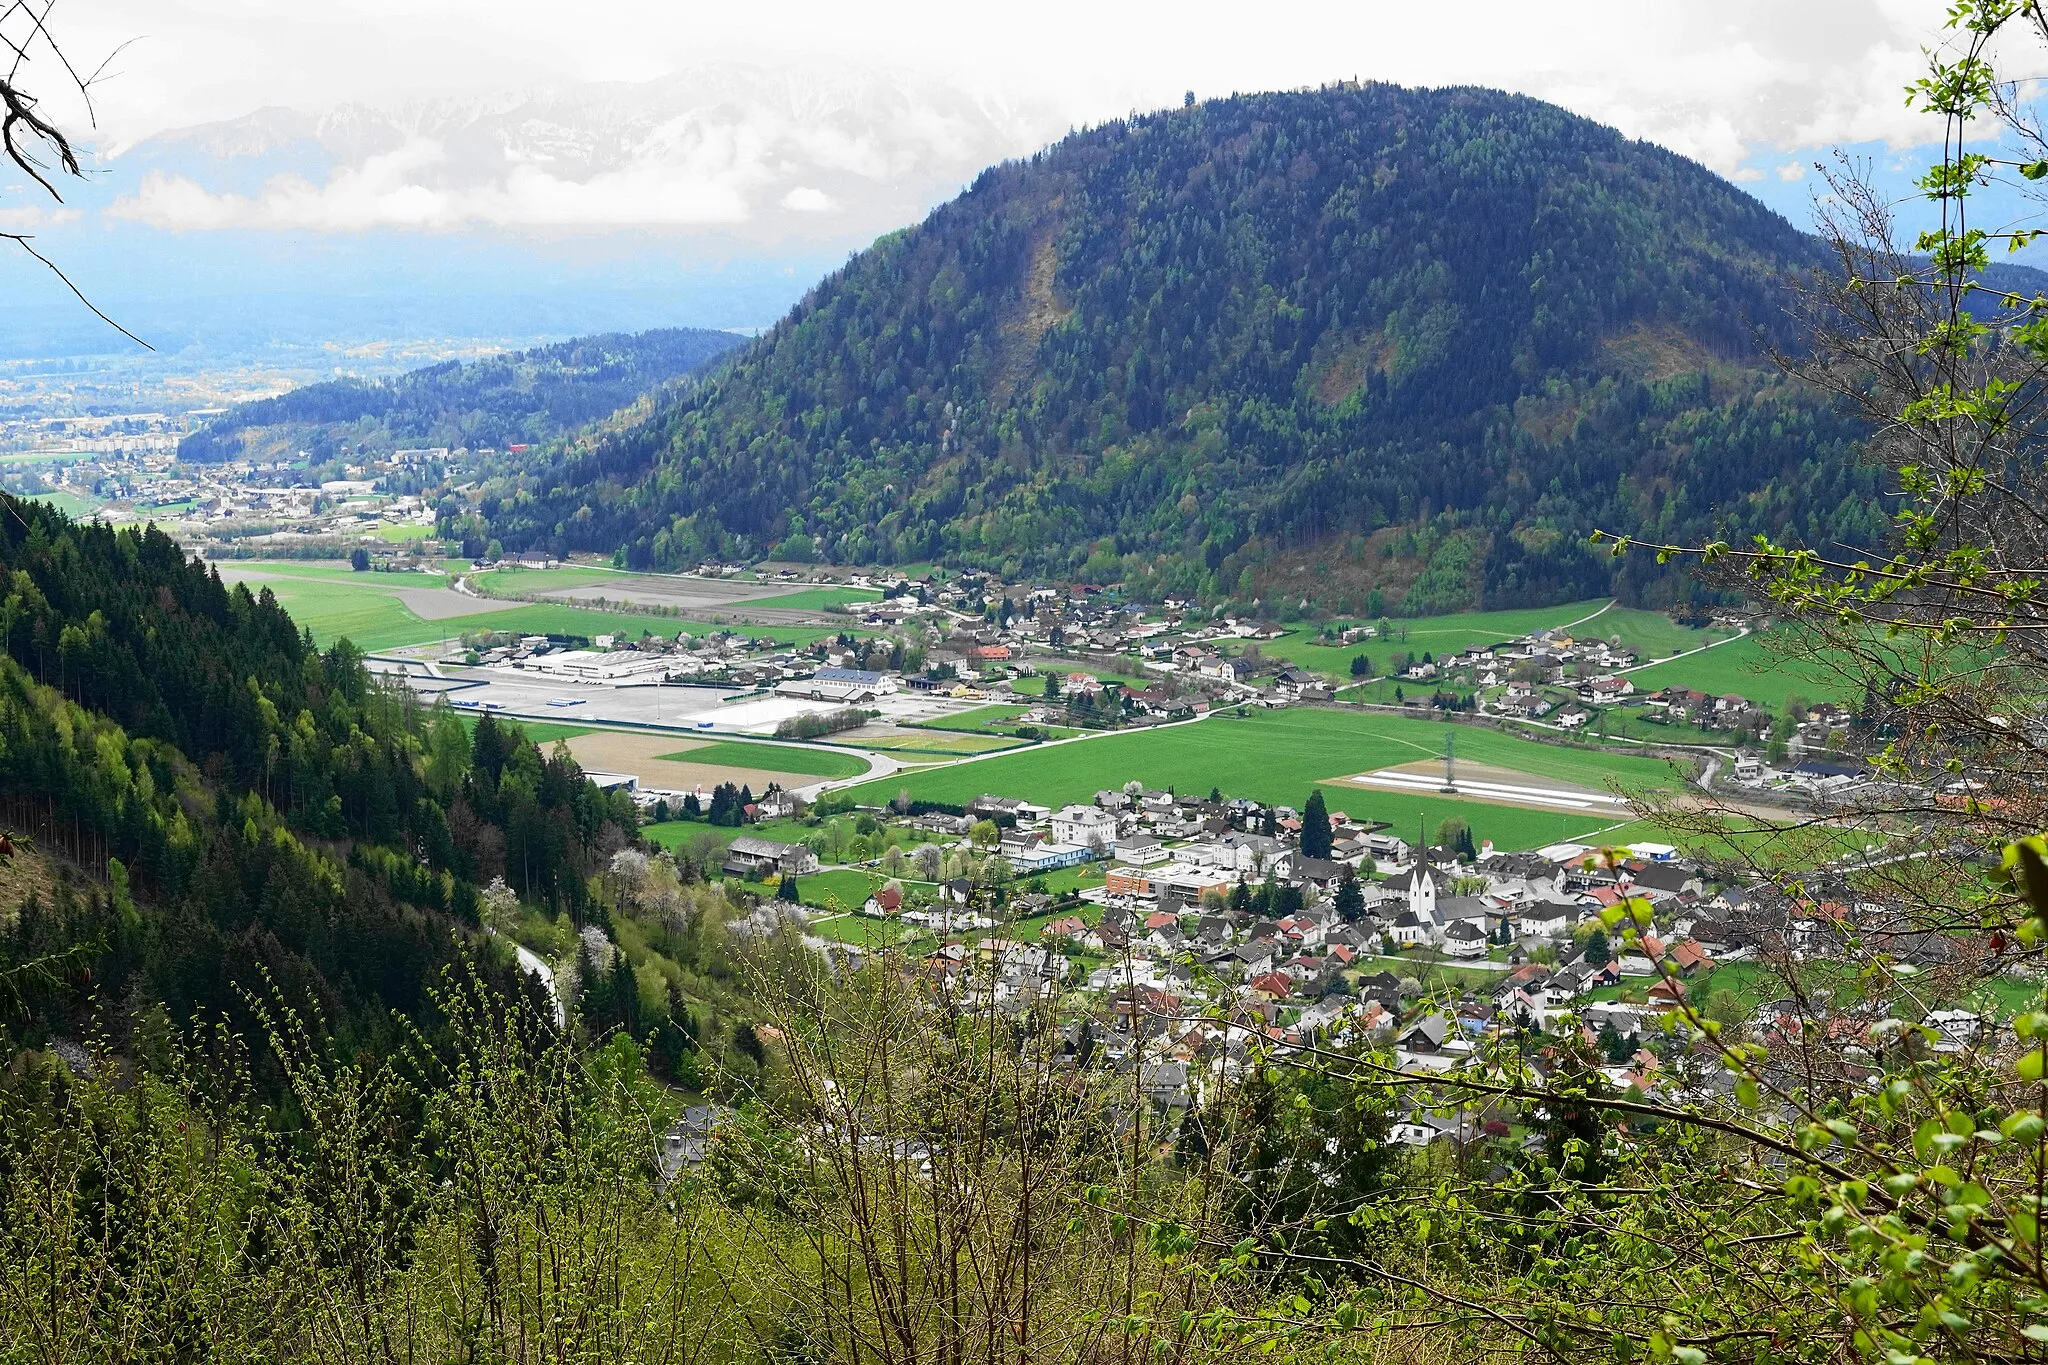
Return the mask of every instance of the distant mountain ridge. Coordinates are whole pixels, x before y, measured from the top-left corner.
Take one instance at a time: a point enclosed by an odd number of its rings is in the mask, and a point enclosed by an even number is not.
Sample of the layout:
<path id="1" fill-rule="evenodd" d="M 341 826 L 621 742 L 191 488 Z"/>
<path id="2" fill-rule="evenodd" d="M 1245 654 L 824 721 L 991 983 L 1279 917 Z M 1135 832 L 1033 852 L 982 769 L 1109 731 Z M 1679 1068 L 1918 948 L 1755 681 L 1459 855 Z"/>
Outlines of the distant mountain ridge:
<path id="1" fill-rule="evenodd" d="M 275 459 L 306 450 L 317 459 L 331 458 L 345 442 L 355 453 L 383 454 L 405 446 L 491 448 L 547 442 L 610 416 L 666 384 L 691 376 L 744 341 L 733 333 L 696 329 L 662 329 L 641 333 L 592 336 L 468 362 L 449 361 L 387 379 L 342 379 L 302 387 L 277 396 L 237 406 L 180 442 L 180 458 L 207 463 L 243 458 Z"/>
<path id="2" fill-rule="evenodd" d="M 1826 267 L 1820 244 L 1700 165 L 1539 101 L 1488 90 L 1349 86 L 1212 101 L 1076 133 L 1036 157 L 990 168 L 959 198 L 853 259 L 713 379 L 634 428 L 596 436 L 489 489 L 481 509 L 505 544 L 616 552 L 625 564 L 667 567 L 745 551 L 904 563 L 940 558 L 1017 573 L 1122 580 L 1142 593 L 1411 611 L 1568 599 L 1614 590 L 1648 601 L 1687 591 L 1683 579 L 1586 549 L 1594 527 L 1673 537 L 1764 530 L 1810 543 L 1880 540 L 1886 520 L 1853 423 L 1772 371 L 1755 341 L 1792 342 L 1782 294 L 1787 274 Z"/>
<path id="3" fill-rule="evenodd" d="M 738 63 L 705 63 L 654 81 L 572 84 L 378 104 L 349 102 L 320 109 L 264 108 L 239 118 L 158 134 L 108 159 L 121 191 L 115 215 L 180 230 L 269 226 L 325 232 L 383 227 L 659 227 L 674 232 L 742 230 L 750 245 L 785 238 L 841 243 L 847 226 L 870 234 L 903 221 L 956 189 L 981 165 L 1039 143 L 1068 124 L 1047 101 L 993 99 L 960 85 L 909 81 L 899 73 L 845 66 L 770 70 Z"/>

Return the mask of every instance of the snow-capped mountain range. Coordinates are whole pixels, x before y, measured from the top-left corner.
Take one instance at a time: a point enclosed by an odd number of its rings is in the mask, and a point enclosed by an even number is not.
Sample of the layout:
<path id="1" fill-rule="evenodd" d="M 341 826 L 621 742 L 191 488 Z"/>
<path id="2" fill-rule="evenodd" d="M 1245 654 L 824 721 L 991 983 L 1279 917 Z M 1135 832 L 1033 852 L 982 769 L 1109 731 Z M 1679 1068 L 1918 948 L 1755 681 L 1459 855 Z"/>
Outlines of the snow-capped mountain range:
<path id="1" fill-rule="evenodd" d="M 112 216 L 172 230 L 246 228 L 343 233 L 378 228 L 449 230 L 478 227 L 556 231 L 639 229 L 726 232 L 737 228 L 756 246 L 795 240 L 860 245 L 876 232 L 912 221 L 990 163 L 1032 151 L 1066 131 L 1057 111 L 877 73 L 769 71 L 726 63 L 640 84 L 591 85 L 379 107 L 352 105 L 317 111 L 266 109 L 233 121 L 162 134 L 103 159 L 120 190 L 104 210 Z"/>

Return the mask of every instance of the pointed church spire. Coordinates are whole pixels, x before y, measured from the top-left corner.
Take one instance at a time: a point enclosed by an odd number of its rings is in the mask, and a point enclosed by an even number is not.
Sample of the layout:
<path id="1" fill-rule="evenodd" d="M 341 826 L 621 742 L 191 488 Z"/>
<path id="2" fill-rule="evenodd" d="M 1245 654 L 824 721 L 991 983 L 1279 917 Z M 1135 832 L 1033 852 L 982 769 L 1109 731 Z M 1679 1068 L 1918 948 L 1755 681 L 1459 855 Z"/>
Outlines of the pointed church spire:
<path id="1" fill-rule="evenodd" d="M 1428 924 L 1434 921 L 1435 890 L 1426 841 L 1426 815 L 1418 815 L 1418 840 L 1411 876 L 1408 907 L 1418 920 Z"/>

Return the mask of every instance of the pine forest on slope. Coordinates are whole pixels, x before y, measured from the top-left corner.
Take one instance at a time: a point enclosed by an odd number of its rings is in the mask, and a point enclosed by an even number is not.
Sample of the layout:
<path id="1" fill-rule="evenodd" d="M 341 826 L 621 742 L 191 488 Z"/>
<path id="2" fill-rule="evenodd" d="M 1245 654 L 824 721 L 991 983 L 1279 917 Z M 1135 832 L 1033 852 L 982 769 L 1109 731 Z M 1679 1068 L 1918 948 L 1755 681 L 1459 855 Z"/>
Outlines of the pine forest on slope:
<path id="1" fill-rule="evenodd" d="M 490 485 L 479 509 L 506 546 L 614 553 L 630 567 L 672 568 L 734 553 L 901 563 L 938 559 L 1002 571 L 1125 582 L 1138 596 L 1295 597 L 1324 609 L 1425 612 L 1620 594 L 1655 604 L 1691 587 L 1634 558 L 1615 564 L 1583 543 L 1594 527 L 1669 538 L 1766 531 L 1806 543 L 1878 541 L 1885 528 L 1875 473 L 1858 464 L 1852 423 L 1775 372 L 1757 343 L 1791 344 L 1786 276 L 1825 265 L 1821 245 L 1700 165 L 1543 103 L 1489 90 L 1349 86 L 1217 100 L 1087 130 L 1028 160 L 996 167 L 918 226 L 886 237 L 822 283 L 771 332 L 642 424 L 589 436 Z"/>
<path id="2" fill-rule="evenodd" d="M 302 387 L 273 398 L 238 405 L 180 443 L 182 459 L 211 462 L 244 458 L 277 459 L 305 449 L 317 460 L 331 459 L 345 443 L 353 454 L 383 455 L 403 446 L 491 448 L 547 442 L 606 418 L 666 384 L 696 373 L 742 341 L 735 333 L 674 327 L 635 334 L 595 335 L 469 362 L 449 361 L 383 380 L 341 379 Z"/>

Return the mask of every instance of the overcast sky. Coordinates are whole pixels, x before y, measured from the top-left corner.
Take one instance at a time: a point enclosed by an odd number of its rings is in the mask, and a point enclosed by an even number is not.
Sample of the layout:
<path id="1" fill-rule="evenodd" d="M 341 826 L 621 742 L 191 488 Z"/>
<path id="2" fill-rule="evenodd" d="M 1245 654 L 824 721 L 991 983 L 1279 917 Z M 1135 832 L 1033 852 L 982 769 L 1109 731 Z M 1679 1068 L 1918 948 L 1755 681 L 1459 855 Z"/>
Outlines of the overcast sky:
<path id="1" fill-rule="evenodd" d="M 1356 76 L 1422 84 L 1482 83 L 1538 95 L 1699 158 L 1727 174 L 1743 169 L 1756 154 L 1875 139 L 1909 143 L 1925 135 L 1899 96 L 1937 30 L 1946 0 L 1476 0 L 1440 5 L 1367 1 L 1049 0 L 1027 5 L 963 5 L 954 0 L 720 0 L 605 0 L 577 5 L 511 0 L 61 0 L 57 16 L 77 55 L 93 59 L 128 41 L 99 97 L 105 126 L 121 141 L 277 104 L 306 108 L 347 100 L 381 102 L 449 91 L 501 91 L 560 81 L 645 80 L 714 60 L 884 65 L 1005 96 L 1048 96 L 1079 122 L 1173 101 L 1186 87 L 1207 95 Z"/>
<path id="2" fill-rule="evenodd" d="M 1374 0 L 1041 0 L 1029 5 L 965 5 L 956 0 L 584 0 L 58 0 L 52 24 L 81 66 L 119 49 L 97 90 L 96 166 L 108 172 L 59 211 L 14 187 L 0 194 L 0 227 L 41 231 L 112 289 L 139 289 L 211 239 L 232 280 L 237 238 L 361 243 L 368 271 L 394 255 L 371 234 L 410 235 L 444 261 L 464 236 L 542 243 L 611 232 L 669 272 L 773 260 L 791 280 L 945 200 L 987 162 L 1028 153 L 1076 126 L 1180 100 L 1362 77 L 1422 85 L 1481 84 L 1531 94 L 1697 158 L 1804 224 L 1812 161 L 1843 145 L 1909 169 L 1937 130 L 1906 110 L 1901 93 L 1938 37 L 1947 0 L 1476 0 L 1432 6 Z M 320 143 L 287 144 L 275 113 L 251 125 L 269 133 L 165 140 L 163 134 L 280 107 L 310 115 Z M 723 308 L 727 326 L 771 321 L 793 283 Z M 77 128 L 82 111 L 43 73 L 47 107 Z"/>

